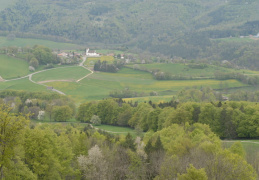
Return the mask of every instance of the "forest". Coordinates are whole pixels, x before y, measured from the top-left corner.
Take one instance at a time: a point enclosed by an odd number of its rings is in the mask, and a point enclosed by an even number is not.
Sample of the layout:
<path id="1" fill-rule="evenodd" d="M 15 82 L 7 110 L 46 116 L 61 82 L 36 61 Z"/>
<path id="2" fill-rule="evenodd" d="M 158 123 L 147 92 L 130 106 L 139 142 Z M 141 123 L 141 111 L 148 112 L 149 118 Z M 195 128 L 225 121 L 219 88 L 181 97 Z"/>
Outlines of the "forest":
<path id="1" fill-rule="evenodd" d="M 180 179 L 184 180 L 189 179 L 257 179 L 256 170 L 249 164 L 245 160 L 245 152 L 240 142 L 236 142 L 228 149 L 223 149 L 220 140 L 216 134 L 211 131 L 208 125 L 197 123 L 191 125 L 187 123 L 183 125 L 173 124 L 154 133 L 150 132 L 145 135 L 143 139 L 139 137 L 135 139 L 129 134 L 126 136 L 115 136 L 105 132 L 93 129 L 89 126 L 82 126 L 74 124 L 37 124 L 29 122 L 28 116 L 15 113 L 5 105 L 1 105 L 0 111 L 1 129 L 0 143 L 1 159 L 0 170 L 1 168 L 1 179 L 103 179 Z M 258 162 L 253 165 L 258 166 Z"/>

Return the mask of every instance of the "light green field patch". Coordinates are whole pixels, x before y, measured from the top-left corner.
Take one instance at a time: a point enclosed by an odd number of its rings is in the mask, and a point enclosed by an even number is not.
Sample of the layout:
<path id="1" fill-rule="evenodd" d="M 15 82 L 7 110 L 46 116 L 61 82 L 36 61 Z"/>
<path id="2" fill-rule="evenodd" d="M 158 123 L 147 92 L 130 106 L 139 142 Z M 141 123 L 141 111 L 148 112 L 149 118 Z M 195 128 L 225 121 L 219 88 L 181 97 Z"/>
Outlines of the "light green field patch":
<path id="1" fill-rule="evenodd" d="M 46 91 L 51 92 L 53 91 L 48 91 L 45 86 L 43 86 L 33 83 L 32 82 L 27 79 L 29 78 L 25 78 L 23 79 L 17 80 L 5 82 L 0 82 L 0 90 L 8 90 L 6 89 L 15 90 L 22 90 L 34 92 L 37 91 Z"/>
<path id="2" fill-rule="evenodd" d="M 228 73 L 232 72 L 244 74 L 258 74 L 258 72 L 257 71 L 243 70 L 238 70 L 222 67 L 210 65 L 207 67 L 203 69 L 197 69 L 189 67 L 188 64 L 171 64 L 173 63 L 167 64 L 158 63 L 154 64 L 138 64 L 139 67 L 142 68 L 149 70 L 159 69 L 160 71 L 169 73 L 173 75 L 180 75 L 188 78 L 193 77 L 197 77 L 212 78 L 214 77 L 214 73 L 220 72 L 223 73 Z"/>
<path id="3" fill-rule="evenodd" d="M 73 66 L 75 67 L 64 67 L 55 69 L 51 69 L 44 72 L 39 73 L 32 76 L 32 80 L 36 81 L 37 82 L 41 81 L 58 80 L 62 80 L 75 81 L 85 76 L 90 73 L 90 71 L 82 67 L 78 66 Z"/>
<path id="4" fill-rule="evenodd" d="M 123 54 L 123 51 L 115 50 L 103 49 L 99 49 L 101 50 L 96 50 L 97 53 L 104 54 Z"/>
<path id="5" fill-rule="evenodd" d="M 53 49 L 81 49 L 84 48 L 78 45 L 67 43 L 62 43 L 51 41 L 38 39 L 22 38 L 16 38 L 13 40 L 11 41 L 6 39 L 8 38 L 1 36 L 0 37 L 0 47 L 16 46 L 17 47 L 25 47 L 27 46 L 32 47 L 35 45 L 39 45 L 39 44 L 50 48 Z"/>
<path id="6" fill-rule="evenodd" d="M 83 64 L 88 65 L 94 65 L 94 63 L 96 63 L 99 59 L 101 62 L 106 61 L 109 63 L 113 63 L 114 59 L 114 57 L 112 56 L 101 56 L 99 57 L 88 57 L 85 63 Z"/>
<path id="7" fill-rule="evenodd" d="M 146 102 L 150 101 L 158 103 L 163 102 L 169 102 L 171 99 L 172 101 L 173 95 L 169 96 L 151 96 L 143 97 L 127 98 L 122 99 L 127 102 L 131 102 L 129 101 L 136 102 Z"/>
<path id="8" fill-rule="evenodd" d="M 129 133 L 133 135 L 134 137 L 136 133 L 134 130 L 135 129 L 124 127 L 115 126 L 107 125 L 101 125 L 99 126 L 94 126 L 94 127 L 108 132 L 111 133 L 121 135 L 119 134 L 127 135 Z"/>
<path id="9" fill-rule="evenodd" d="M 19 77 L 25 76 L 25 75 L 29 74 L 29 68 L 28 70 L 29 65 L 26 61 L 7 56 L 8 55 L 0 55 L 0 76 L 5 79 L 9 79 Z"/>
<path id="10" fill-rule="evenodd" d="M 216 41 L 229 42 L 236 42 L 240 43 L 253 42 L 254 40 L 248 37 L 241 38 L 239 37 L 234 37 L 230 38 L 224 38 L 216 39 L 212 39 L 212 41 Z"/>

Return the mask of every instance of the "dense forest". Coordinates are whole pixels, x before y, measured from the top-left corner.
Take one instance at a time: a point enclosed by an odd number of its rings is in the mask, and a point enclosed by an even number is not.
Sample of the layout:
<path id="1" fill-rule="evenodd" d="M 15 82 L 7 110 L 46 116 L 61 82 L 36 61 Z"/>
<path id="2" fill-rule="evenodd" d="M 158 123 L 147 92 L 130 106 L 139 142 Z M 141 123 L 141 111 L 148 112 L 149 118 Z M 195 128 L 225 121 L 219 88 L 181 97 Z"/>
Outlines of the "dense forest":
<path id="1" fill-rule="evenodd" d="M 206 1 L 180 0 L 167 1 L 163 0 L 141 1 L 132 0 L 118 1 L 109 1 L 109 3 L 103 0 L 91 1 L 92 0 L 68 1 L 63 1 L 59 0 L 55 1 L 45 0 L 36 1 L 30 0 L 13 0 L 13 5 L 8 6 L 0 12 L 0 34 L 9 37 L 29 37 L 49 39 L 59 41 L 71 41 L 85 45 L 98 44 L 102 47 L 128 47 L 132 49 L 151 52 L 155 54 L 158 53 L 166 55 L 172 58 L 180 57 L 184 59 L 224 60 L 228 60 L 242 67 L 258 68 L 258 62 L 255 60 L 258 55 L 258 42 L 254 41 L 247 42 L 215 41 L 213 39 L 255 35 L 259 32 L 258 1 L 254 0 L 231 0 L 227 1 L 221 0 Z"/>
<path id="2" fill-rule="evenodd" d="M 129 179 L 179 179 L 183 180 L 190 179 L 256 179 L 256 170 L 249 164 L 245 161 L 245 152 L 240 143 L 235 143 L 228 149 L 223 149 L 219 138 L 210 130 L 209 126 L 197 123 L 181 125 L 174 124 L 154 133 L 147 133 L 143 140 L 138 136 L 135 140 L 129 133 L 126 137 L 120 136 L 116 136 L 100 131 L 95 130 L 88 126 L 83 127 L 75 124 L 41 124 L 29 123 L 28 116 L 21 115 L 11 112 L 11 109 L 4 105 L 1 105 L 0 110 L 1 129 L 0 134 L 0 148 L 1 154 L 0 173 L 1 179 L 96 179 L 100 180 Z M 256 160 L 254 166 L 257 167 Z"/>

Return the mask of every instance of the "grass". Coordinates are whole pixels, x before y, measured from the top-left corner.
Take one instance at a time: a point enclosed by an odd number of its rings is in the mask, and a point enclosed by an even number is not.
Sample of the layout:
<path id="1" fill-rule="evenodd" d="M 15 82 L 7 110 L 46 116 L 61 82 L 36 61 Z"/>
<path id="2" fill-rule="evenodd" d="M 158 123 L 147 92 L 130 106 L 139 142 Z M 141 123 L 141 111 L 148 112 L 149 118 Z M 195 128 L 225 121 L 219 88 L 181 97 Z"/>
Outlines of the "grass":
<path id="1" fill-rule="evenodd" d="M 213 78 L 215 72 L 220 72 L 224 73 L 231 72 L 235 72 L 249 74 L 257 74 L 259 73 L 255 71 L 245 70 L 236 70 L 228 68 L 221 67 L 210 65 L 206 68 L 202 69 L 197 69 L 191 68 L 186 64 L 175 64 L 169 63 L 171 64 L 164 64 L 156 63 L 154 64 L 139 64 L 138 66 L 142 68 L 145 68 L 149 70 L 156 69 L 158 69 L 163 72 L 167 72 L 172 74 L 175 75 L 180 75 L 190 77 L 200 77 Z"/>
<path id="2" fill-rule="evenodd" d="M 14 90 L 21 90 L 34 92 L 37 91 L 47 91 L 46 87 L 32 83 L 28 78 L 24 78 L 24 79 L 17 80 L 5 82 L 0 82 L 0 90 L 5 90 L 9 89 Z M 48 91 L 48 92 L 52 92 L 50 91 Z"/>
<path id="3" fill-rule="evenodd" d="M 114 61 L 114 57 L 112 56 L 102 56 L 98 57 L 88 57 L 85 63 L 83 64 L 88 65 L 95 65 L 93 64 L 99 60 L 102 62 L 103 61 L 107 61 L 108 63 L 112 63 Z"/>
<path id="4" fill-rule="evenodd" d="M 124 69 L 116 73 L 105 73 L 101 72 L 95 73 L 84 79 L 78 83 L 72 82 L 54 82 L 46 83 L 47 85 L 52 86 L 56 89 L 60 90 L 66 94 L 70 96 L 78 102 L 90 101 L 95 100 L 100 100 L 104 98 L 108 98 L 111 91 L 116 90 L 121 90 L 127 88 L 133 91 L 142 92 L 146 93 L 148 96 L 151 91 L 157 91 L 160 96 L 156 97 L 152 96 L 134 98 L 133 101 L 137 99 L 143 101 L 147 101 L 150 99 L 153 101 L 166 101 L 171 99 L 171 98 L 177 91 L 187 87 L 199 86 L 209 86 L 216 89 L 220 89 L 220 83 L 223 81 L 208 79 L 210 80 L 189 80 L 167 81 L 157 81 L 153 79 L 149 73 L 138 71 L 134 75 L 131 69 Z M 228 84 L 228 88 L 235 87 L 241 87 L 245 86 L 245 85 L 236 80 L 225 80 L 224 83 Z"/>
<path id="5" fill-rule="evenodd" d="M 134 129 L 126 127 L 122 127 L 109 125 L 101 125 L 99 126 L 93 126 L 96 128 L 107 131 L 114 134 L 119 134 L 117 135 L 121 134 L 126 135 L 129 133 L 131 133 L 134 137 L 136 133 L 134 130 Z"/>
<path id="6" fill-rule="evenodd" d="M 32 76 L 32 80 L 39 82 L 39 81 L 56 80 L 65 80 L 74 81 L 79 79 L 85 76 L 91 72 L 82 67 L 78 66 L 73 66 L 75 67 L 64 67 L 56 69 L 51 69 L 47 71 L 40 73 L 36 74 Z"/>
<path id="7" fill-rule="evenodd" d="M 0 55 L 0 76 L 5 79 L 9 79 L 19 77 L 24 76 L 30 73 L 28 68 L 29 66 L 28 62 L 27 62 L 23 60 L 7 56 L 8 55 Z"/>
<path id="8" fill-rule="evenodd" d="M 110 53 L 117 54 L 123 54 L 124 52 L 123 51 L 115 50 L 103 49 L 99 49 L 101 50 L 96 50 L 97 53 L 106 54 L 112 54 Z"/>
<path id="9" fill-rule="evenodd" d="M 84 47 L 75 44 L 67 43 L 56 42 L 47 40 L 36 39 L 26 38 L 15 38 L 14 40 L 10 41 L 9 39 L 8 41 L 6 37 L 0 36 L 0 47 L 14 46 L 19 47 L 24 47 L 28 46 L 31 47 L 39 44 L 48 47 L 52 49 L 81 49 Z"/>

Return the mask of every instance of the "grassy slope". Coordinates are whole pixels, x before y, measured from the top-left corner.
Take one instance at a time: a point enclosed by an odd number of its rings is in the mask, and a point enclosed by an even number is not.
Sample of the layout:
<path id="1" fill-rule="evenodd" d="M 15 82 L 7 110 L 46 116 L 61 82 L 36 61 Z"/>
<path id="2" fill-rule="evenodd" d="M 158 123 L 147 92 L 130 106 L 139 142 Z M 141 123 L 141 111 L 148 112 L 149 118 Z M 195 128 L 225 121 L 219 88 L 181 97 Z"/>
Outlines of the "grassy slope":
<path id="1" fill-rule="evenodd" d="M 131 128 L 123 127 L 116 126 L 106 125 L 102 125 L 98 126 L 93 126 L 96 128 L 110 132 L 114 134 L 119 134 L 117 135 L 122 134 L 127 135 L 127 133 L 131 133 L 131 134 L 135 135 L 135 131 Z"/>
<path id="2" fill-rule="evenodd" d="M 176 75 L 188 76 L 199 77 L 213 77 L 215 72 L 224 72 L 222 73 L 231 72 L 236 72 L 248 74 L 255 74 L 259 72 L 257 72 L 246 70 L 236 70 L 228 68 L 214 66 L 210 66 L 206 68 L 202 69 L 197 69 L 189 68 L 188 65 L 180 64 L 142 64 L 144 65 L 139 65 L 140 67 L 144 67 L 150 70 L 155 69 L 160 69 L 161 71 L 170 73 Z"/>
<path id="3" fill-rule="evenodd" d="M 32 80 L 37 81 L 55 80 L 69 80 L 74 81 L 79 79 L 85 76 L 90 73 L 89 71 L 82 67 L 76 66 L 74 67 L 66 67 L 57 69 L 53 69 L 37 74 L 33 75 Z"/>
<path id="4" fill-rule="evenodd" d="M 6 39 L 8 38 L 1 36 L 0 37 L 0 47 L 13 46 L 20 47 L 24 47 L 29 46 L 31 47 L 38 44 L 46 46 L 52 49 L 79 49 L 84 48 L 78 45 L 67 43 L 62 43 L 46 40 L 37 39 L 21 38 L 15 38 L 15 40 L 11 41 Z"/>
<path id="5" fill-rule="evenodd" d="M 47 83 L 48 85 L 60 90 L 69 95 L 73 98 L 80 102 L 87 100 L 98 100 L 109 97 L 109 92 L 116 89 L 121 90 L 125 88 L 128 88 L 133 91 L 144 92 L 148 93 L 152 91 L 157 91 L 161 95 L 166 95 L 165 100 L 169 100 L 172 96 L 167 95 L 172 95 L 177 91 L 182 89 L 186 87 L 198 86 L 209 86 L 213 88 L 218 89 L 221 81 L 215 80 L 199 80 L 193 81 L 189 80 L 181 81 L 159 81 L 153 80 L 150 74 L 145 72 L 140 71 L 136 71 L 129 69 L 123 69 L 118 73 L 95 73 L 87 78 L 83 80 L 79 83 L 69 82 L 55 82 Z M 241 87 L 245 85 L 235 80 L 227 80 L 223 83 L 228 83 L 228 87 Z M 155 97 L 150 98 L 158 100 L 161 98 Z M 146 96 L 143 101 L 148 100 Z M 132 73 L 135 72 L 135 74 Z"/>
<path id="6" fill-rule="evenodd" d="M 29 66 L 27 62 L 23 60 L 18 59 L 4 55 L 0 55 L 0 76 L 2 76 L 2 78 L 7 79 L 13 78 L 26 75 L 29 73 L 28 66 Z"/>
<path id="7" fill-rule="evenodd" d="M 0 90 L 12 89 L 13 90 L 18 90 L 35 91 L 47 91 L 46 88 L 46 87 L 39 85 L 35 84 L 28 80 L 28 78 L 26 78 L 24 79 L 17 80 L 13 81 L 5 82 L 0 82 Z"/>

